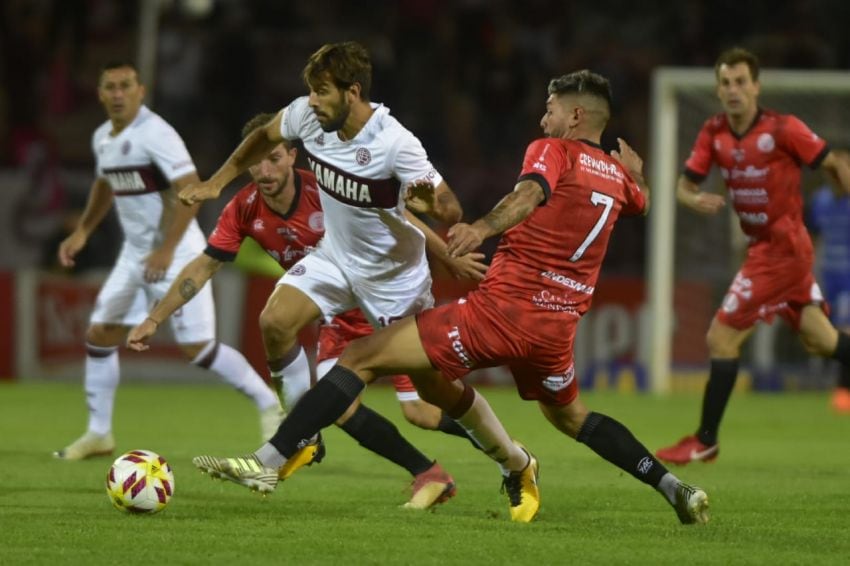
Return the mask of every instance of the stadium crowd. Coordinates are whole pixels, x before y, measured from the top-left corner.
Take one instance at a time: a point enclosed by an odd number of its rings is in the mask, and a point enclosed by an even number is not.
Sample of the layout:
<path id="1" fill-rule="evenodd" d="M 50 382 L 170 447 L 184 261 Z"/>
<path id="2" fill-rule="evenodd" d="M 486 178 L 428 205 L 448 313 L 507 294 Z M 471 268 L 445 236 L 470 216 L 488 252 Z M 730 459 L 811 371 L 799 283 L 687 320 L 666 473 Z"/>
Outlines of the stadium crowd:
<path id="1" fill-rule="evenodd" d="M 840 25 L 850 17 L 850 5 L 832 0 L 815 3 L 797 0 L 776 5 L 769 2 L 693 1 L 670 4 L 652 0 L 631 17 L 614 20 L 609 15 L 628 6 L 622 2 L 535 0 L 522 1 L 434 0 L 379 1 L 368 8 L 342 1 L 278 2 L 271 0 L 190 2 L 175 0 L 161 3 L 151 105 L 182 133 L 203 177 L 222 160 L 245 119 L 301 92 L 303 87 L 296 71 L 306 56 L 322 42 L 355 38 L 365 43 L 373 54 L 376 80 L 374 91 L 427 146 L 435 163 L 453 181 L 468 217 L 479 217 L 497 202 L 499 181 L 513 175 L 524 145 L 538 134 L 539 100 L 545 97 L 547 78 L 569 69 L 590 68 L 610 77 L 615 95 L 613 116 L 602 145 L 613 148 L 617 136 L 627 139 L 649 160 L 648 118 L 651 70 L 658 65 L 710 66 L 719 50 L 735 42 L 757 51 L 765 67 L 840 68 L 850 67 L 850 41 Z M 44 242 L 51 251 L 57 236 L 48 229 L 33 229 L 31 224 L 51 217 L 54 231 L 61 231 L 65 215 L 82 205 L 90 178 L 77 182 L 67 171 L 91 171 L 91 152 L 81 141 L 101 118 L 95 92 L 96 69 L 107 59 L 135 57 L 139 44 L 140 2 L 111 0 L 9 0 L 0 11 L 0 168 L 26 167 L 38 182 L 13 229 Z M 645 220 L 625 220 L 615 233 L 605 272 L 641 276 L 645 262 Z M 202 210 L 201 225 L 208 232 L 219 212 L 213 205 Z M 207 4 L 211 10 L 199 14 L 186 8 Z"/>

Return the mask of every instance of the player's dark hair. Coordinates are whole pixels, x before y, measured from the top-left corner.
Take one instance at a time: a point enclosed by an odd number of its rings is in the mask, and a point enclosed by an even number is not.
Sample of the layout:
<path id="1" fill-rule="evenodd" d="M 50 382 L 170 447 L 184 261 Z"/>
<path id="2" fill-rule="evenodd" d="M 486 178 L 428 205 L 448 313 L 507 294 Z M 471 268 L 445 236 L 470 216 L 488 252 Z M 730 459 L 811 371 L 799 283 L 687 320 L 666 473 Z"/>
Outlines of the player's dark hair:
<path id="1" fill-rule="evenodd" d="M 324 45 L 310 56 L 302 74 L 305 84 L 309 87 L 328 77 L 338 89 L 346 89 L 356 83 L 360 85 L 360 95 L 362 100 L 368 101 L 370 96 L 372 66 L 369 54 L 365 47 L 355 41 L 344 42 Z"/>
<path id="2" fill-rule="evenodd" d="M 132 69 L 136 75 L 137 80 L 141 85 L 141 80 L 138 69 L 134 63 L 128 60 L 111 60 L 101 66 L 98 77 L 101 78 L 106 71 L 114 70 L 124 68 Z"/>
<path id="3" fill-rule="evenodd" d="M 715 75 L 718 76 L 719 70 L 722 65 L 732 66 L 741 63 L 745 63 L 748 67 L 750 71 L 751 77 L 754 82 L 758 80 L 759 76 L 760 66 L 758 57 L 750 51 L 740 47 L 733 47 L 722 52 L 718 57 L 715 64 Z"/>
<path id="4" fill-rule="evenodd" d="M 276 114 L 272 113 L 259 113 L 248 120 L 244 125 L 241 131 L 242 140 L 256 130 L 263 127 L 275 118 Z M 281 143 L 288 149 L 293 149 L 293 140 L 283 139 Z"/>
<path id="5" fill-rule="evenodd" d="M 552 79 L 548 86 L 548 94 L 552 95 L 577 94 L 589 95 L 604 100 L 610 108 L 612 100 L 611 90 L 609 81 L 605 77 L 585 69 L 560 76 Z"/>

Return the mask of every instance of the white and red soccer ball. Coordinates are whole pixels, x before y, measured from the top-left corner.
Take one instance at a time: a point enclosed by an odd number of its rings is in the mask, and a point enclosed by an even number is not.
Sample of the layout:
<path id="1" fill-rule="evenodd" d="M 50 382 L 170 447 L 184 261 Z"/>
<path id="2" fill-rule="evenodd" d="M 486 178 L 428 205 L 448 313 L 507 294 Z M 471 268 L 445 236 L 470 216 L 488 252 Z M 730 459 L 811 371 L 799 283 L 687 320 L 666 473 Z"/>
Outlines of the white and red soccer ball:
<path id="1" fill-rule="evenodd" d="M 132 513 L 155 513 L 163 509 L 169 502 L 174 492 L 174 477 L 170 466 L 164 458 L 156 453 L 148 450 L 133 450 L 118 457 L 107 471 L 106 484 L 107 495 L 114 506 L 121 511 Z"/>

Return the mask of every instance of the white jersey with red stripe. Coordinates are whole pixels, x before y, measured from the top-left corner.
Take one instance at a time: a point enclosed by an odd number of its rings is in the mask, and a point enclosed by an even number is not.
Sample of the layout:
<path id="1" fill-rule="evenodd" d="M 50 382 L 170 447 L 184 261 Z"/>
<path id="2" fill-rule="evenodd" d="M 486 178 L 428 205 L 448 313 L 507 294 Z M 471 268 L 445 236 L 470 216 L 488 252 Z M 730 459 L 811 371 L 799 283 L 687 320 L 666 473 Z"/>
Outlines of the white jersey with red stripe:
<path id="1" fill-rule="evenodd" d="M 134 120 L 116 135 L 112 135 L 112 124 L 108 120 L 94 131 L 92 145 L 96 161 L 96 175 L 106 180 L 113 192 L 116 209 L 125 237 L 124 250 L 137 256 L 146 256 L 160 243 L 164 235 L 159 227 L 163 210 L 162 191 L 168 188 L 174 180 L 194 172 L 195 167 L 183 141 L 174 128 L 158 115 L 142 105 Z M 175 252 L 175 257 L 194 255 L 203 251 L 206 242 L 197 223 L 193 218 Z"/>
<path id="2" fill-rule="evenodd" d="M 346 141 L 340 139 L 338 133 L 323 131 L 306 97 L 300 97 L 284 108 L 281 123 L 281 135 L 287 139 L 301 139 L 310 166 L 316 176 L 325 217 L 325 235 L 318 247 L 351 278 L 372 283 L 392 280 L 399 284 L 429 276 L 425 254 L 424 235 L 405 218 L 402 188 L 414 181 L 426 179 L 438 186 L 443 179 L 430 162 L 420 141 L 396 120 L 383 105 L 371 103 L 373 114 L 354 138 Z"/>

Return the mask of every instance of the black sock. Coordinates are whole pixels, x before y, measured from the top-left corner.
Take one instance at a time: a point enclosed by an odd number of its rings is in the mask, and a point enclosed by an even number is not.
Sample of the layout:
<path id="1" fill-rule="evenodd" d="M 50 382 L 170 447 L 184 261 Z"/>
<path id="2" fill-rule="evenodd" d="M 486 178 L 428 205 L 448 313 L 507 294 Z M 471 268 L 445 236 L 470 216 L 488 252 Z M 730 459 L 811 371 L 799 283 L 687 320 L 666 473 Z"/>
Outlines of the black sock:
<path id="1" fill-rule="evenodd" d="M 840 331 L 838 333 L 838 340 L 836 348 L 831 357 L 839 361 L 844 366 L 850 365 L 850 335 Z"/>
<path id="2" fill-rule="evenodd" d="M 705 445 L 715 445 L 717 441 L 718 429 L 725 409 L 736 381 L 738 370 L 738 358 L 733 359 L 712 359 L 710 363 L 710 373 L 708 382 L 706 386 L 703 400 L 701 420 L 697 434 L 698 439 Z"/>
<path id="3" fill-rule="evenodd" d="M 841 364 L 839 369 L 839 373 L 837 386 L 846 389 L 850 390 L 850 365 Z"/>
<path id="4" fill-rule="evenodd" d="M 306 392 L 289 414 L 270 441 L 285 457 L 290 458 L 316 434 L 322 429 L 334 423 L 351 405 L 365 387 L 365 383 L 353 372 L 337 364 L 312 388 Z"/>
<path id="5" fill-rule="evenodd" d="M 641 481 L 655 488 L 659 484 L 661 479 L 668 471 L 632 434 L 626 427 L 617 421 L 603 414 L 590 412 L 575 440 L 585 444 L 600 456 Z"/>
<path id="6" fill-rule="evenodd" d="M 480 450 L 481 448 L 468 433 L 465 428 L 456 421 L 448 416 L 444 411 L 441 415 L 441 419 L 436 429 L 447 434 L 465 438 L 470 441 L 475 448 Z"/>
<path id="7" fill-rule="evenodd" d="M 355 412 L 340 428 L 356 440 L 362 446 L 402 467 L 414 476 L 432 467 L 433 462 L 407 441 L 400 433 L 395 425 L 387 419 L 369 408 L 361 404 Z"/>

